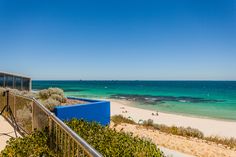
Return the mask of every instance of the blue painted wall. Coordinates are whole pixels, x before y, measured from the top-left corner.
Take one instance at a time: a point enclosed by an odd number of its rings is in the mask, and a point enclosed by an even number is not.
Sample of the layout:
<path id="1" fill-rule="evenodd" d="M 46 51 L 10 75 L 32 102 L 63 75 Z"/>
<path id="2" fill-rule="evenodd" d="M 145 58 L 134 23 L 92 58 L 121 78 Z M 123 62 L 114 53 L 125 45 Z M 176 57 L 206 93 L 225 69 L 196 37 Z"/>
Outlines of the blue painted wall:
<path id="1" fill-rule="evenodd" d="M 102 125 L 106 125 L 110 124 L 110 102 L 106 101 L 100 101 L 94 100 L 77 98 L 69 97 L 67 98 L 71 99 L 75 99 L 82 100 L 88 102 L 88 104 L 81 104 L 66 106 L 61 106 L 55 107 L 54 111 L 56 116 L 62 120 L 69 120 L 73 118 L 82 119 L 84 119 L 88 121 L 95 121 L 101 124 Z"/>

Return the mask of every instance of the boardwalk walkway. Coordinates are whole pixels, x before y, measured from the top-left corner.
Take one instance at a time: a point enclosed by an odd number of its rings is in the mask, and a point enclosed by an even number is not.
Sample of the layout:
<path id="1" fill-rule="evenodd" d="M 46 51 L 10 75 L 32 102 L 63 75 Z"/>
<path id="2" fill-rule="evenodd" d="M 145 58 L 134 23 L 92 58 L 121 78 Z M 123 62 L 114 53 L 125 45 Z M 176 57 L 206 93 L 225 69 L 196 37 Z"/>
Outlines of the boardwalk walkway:
<path id="1" fill-rule="evenodd" d="M 14 129 L 8 122 L 8 121 L 1 116 L 0 117 L 0 151 L 1 151 L 5 148 L 6 144 L 6 141 L 10 139 L 11 137 L 15 137 L 15 134 Z M 19 133 L 18 136 L 20 136 Z"/>

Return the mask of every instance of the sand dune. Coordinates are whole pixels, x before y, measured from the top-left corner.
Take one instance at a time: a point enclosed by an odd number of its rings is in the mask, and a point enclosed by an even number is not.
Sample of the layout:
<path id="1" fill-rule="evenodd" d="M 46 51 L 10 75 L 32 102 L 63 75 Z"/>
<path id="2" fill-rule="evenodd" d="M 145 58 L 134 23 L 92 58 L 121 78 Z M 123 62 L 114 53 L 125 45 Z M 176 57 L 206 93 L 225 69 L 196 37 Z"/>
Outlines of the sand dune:
<path id="1" fill-rule="evenodd" d="M 111 124 L 111 128 L 114 128 L 118 131 L 131 132 L 134 134 L 133 135 L 148 139 L 149 139 L 154 143 L 157 145 L 162 146 L 169 149 L 174 150 L 190 155 L 202 157 L 235 157 L 236 155 L 236 151 L 227 148 L 221 145 L 218 145 L 212 142 L 207 142 L 203 140 L 192 138 L 188 138 L 180 136 L 172 135 L 160 132 L 157 130 L 148 129 L 142 126 L 135 125 L 129 124 L 125 124 L 115 125 Z"/>

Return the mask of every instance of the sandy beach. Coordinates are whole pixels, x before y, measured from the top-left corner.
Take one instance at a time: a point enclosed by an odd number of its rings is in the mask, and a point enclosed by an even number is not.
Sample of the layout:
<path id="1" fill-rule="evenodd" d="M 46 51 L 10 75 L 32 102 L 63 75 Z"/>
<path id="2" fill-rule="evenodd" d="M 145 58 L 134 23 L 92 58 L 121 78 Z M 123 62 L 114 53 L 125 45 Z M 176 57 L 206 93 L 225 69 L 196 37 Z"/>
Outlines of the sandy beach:
<path id="1" fill-rule="evenodd" d="M 200 118 L 191 117 L 166 113 L 158 112 L 158 115 L 156 115 L 156 111 L 154 111 L 137 108 L 130 106 L 132 102 L 124 100 L 110 99 L 111 105 L 111 115 L 122 115 L 128 118 L 130 118 L 137 122 L 141 120 L 145 120 L 152 119 L 154 123 L 163 124 L 170 126 L 174 125 L 179 126 L 190 127 L 198 129 L 203 132 L 205 136 L 217 135 L 223 137 L 236 137 L 236 122 L 225 121 L 219 120 Z M 133 135 L 148 139 L 157 145 L 171 150 L 183 153 L 187 155 L 202 157 L 235 157 L 236 153 L 235 149 L 230 149 L 229 147 L 204 140 L 195 138 L 190 138 L 164 133 L 157 130 L 149 129 L 139 125 L 129 124 L 122 123 L 124 124 L 115 125 L 111 123 L 110 127 L 119 131 L 132 133 Z"/>
<path id="2" fill-rule="evenodd" d="M 170 126 L 174 125 L 177 126 L 190 127 L 198 129 L 203 132 L 205 136 L 212 136 L 210 135 L 225 137 L 236 137 L 236 122 L 211 119 L 201 118 L 191 117 L 185 116 L 166 113 L 158 112 L 158 115 L 156 115 L 156 111 L 147 110 L 133 107 L 129 106 L 132 102 L 131 102 L 124 100 L 110 99 L 111 105 L 111 115 L 118 115 L 120 114 L 128 118 L 129 117 L 133 119 L 135 121 L 152 119 L 154 123 L 163 124 Z"/>

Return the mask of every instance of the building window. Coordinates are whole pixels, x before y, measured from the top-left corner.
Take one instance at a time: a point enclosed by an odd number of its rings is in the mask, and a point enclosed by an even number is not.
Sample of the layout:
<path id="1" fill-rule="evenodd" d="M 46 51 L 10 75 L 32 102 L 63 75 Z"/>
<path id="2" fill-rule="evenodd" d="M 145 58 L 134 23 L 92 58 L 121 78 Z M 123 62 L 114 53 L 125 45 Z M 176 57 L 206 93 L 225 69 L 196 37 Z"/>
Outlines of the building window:
<path id="1" fill-rule="evenodd" d="M 22 82 L 22 78 L 18 77 L 16 77 L 15 80 L 15 88 L 19 90 L 23 89 L 21 87 Z"/>
<path id="2" fill-rule="evenodd" d="M 13 76 L 6 76 L 6 85 L 4 86 L 11 88 L 13 88 Z"/>
<path id="3" fill-rule="evenodd" d="M 29 90 L 30 84 L 30 80 L 25 78 L 23 78 L 23 90 Z"/>
<path id="4" fill-rule="evenodd" d="M 4 85 L 4 75 L 2 74 L 0 74 L 0 87 L 3 87 Z"/>

